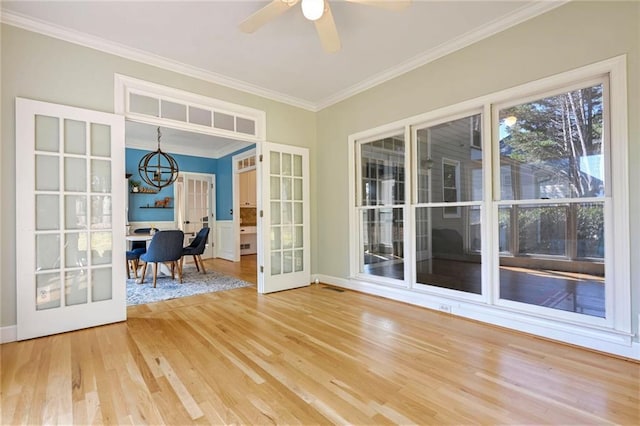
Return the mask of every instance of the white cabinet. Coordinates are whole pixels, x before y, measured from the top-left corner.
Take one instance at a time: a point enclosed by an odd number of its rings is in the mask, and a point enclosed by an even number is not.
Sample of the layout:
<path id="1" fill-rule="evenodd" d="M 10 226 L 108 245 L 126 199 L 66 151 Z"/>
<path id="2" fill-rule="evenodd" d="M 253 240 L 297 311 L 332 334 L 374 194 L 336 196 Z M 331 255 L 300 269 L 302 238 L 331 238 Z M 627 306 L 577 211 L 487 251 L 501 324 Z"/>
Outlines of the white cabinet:
<path id="1" fill-rule="evenodd" d="M 257 227 L 253 226 L 240 227 L 240 249 L 241 255 L 250 254 L 257 254 Z"/>
<path id="2" fill-rule="evenodd" d="M 251 206 L 256 206 L 256 169 L 250 171 L 241 173 L 239 175 L 240 190 L 239 193 L 240 207 Z"/>

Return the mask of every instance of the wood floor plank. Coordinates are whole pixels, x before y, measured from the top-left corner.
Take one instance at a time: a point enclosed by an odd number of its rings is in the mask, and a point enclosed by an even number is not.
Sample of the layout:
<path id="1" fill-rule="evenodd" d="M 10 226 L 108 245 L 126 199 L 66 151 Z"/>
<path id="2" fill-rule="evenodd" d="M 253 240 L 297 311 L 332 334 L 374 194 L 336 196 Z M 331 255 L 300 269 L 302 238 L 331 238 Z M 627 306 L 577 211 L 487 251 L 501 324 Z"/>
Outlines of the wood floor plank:
<path id="1" fill-rule="evenodd" d="M 611 424 L 640 425 L 640 364 L 420 308 L 351 291 L 336 292 L 319 285 L 263 296 L 250 287 L 128 308 L 127 322 L 1 346 L 2 392 L 0 424 L 292 424 Z M 243 266 L 221 260 L 205 261 L 207 270 L 218 270 L 255 282 L 255 257 Z"/>

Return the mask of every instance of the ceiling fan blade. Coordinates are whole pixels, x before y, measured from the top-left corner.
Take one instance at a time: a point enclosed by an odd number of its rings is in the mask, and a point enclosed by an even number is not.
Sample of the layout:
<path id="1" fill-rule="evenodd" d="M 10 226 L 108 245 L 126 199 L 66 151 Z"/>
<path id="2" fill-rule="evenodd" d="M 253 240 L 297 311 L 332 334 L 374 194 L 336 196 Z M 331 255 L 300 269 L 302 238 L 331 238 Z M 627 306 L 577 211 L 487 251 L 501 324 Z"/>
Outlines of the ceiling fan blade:
<path id="1" fill-rule="evenodd" d="M 272 0 L 271 2 L 251 15 L 239 24 L 239 29 L 246 33 L 252 33 L 271 20 L 279 16 L 298 3 L 299 0 Z"/>
<path id="2" fill-rule="evenodd" d="M 401 10 L 407 7 L 411 4 L 411 0 L 345 0 L 353 3 L 359 3 L 365 5 L 377 7 L 392 10 Z"/>
<path id="3" fill-rule="evenodd" d="M 322 17 L 315 21 L 314 23 L 324 50 L 329 53 L 333 53 L 339 51 L 341 47 L 341 43 L 330 7 L 329 2 L 325 0 L 325 10 Z"/>

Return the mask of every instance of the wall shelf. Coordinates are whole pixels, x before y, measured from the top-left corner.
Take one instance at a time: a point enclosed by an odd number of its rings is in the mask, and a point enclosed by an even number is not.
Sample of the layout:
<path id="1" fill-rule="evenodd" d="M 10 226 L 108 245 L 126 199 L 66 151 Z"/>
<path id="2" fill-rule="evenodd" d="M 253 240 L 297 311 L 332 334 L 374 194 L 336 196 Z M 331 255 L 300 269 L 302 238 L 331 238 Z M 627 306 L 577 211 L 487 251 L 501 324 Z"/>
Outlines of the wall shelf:
<path id="1" fill-rule="evenodd" d="M 141 206 L 138 208 L 145 209 L 173 209 L 173 206 L 165 206 L 161 207 L 151 206 Z"/>

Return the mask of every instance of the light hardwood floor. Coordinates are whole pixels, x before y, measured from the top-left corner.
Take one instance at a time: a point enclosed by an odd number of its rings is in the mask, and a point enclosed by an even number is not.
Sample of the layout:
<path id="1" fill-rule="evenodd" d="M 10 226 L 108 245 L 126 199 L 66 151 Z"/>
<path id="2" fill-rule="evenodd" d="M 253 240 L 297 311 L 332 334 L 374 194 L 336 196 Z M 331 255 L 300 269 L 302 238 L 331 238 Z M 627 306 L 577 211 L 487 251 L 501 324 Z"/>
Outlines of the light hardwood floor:
<path id="1" fill-rule="evenodd" d="M 322 284 L 269 295 L 259 295 L 250 287 L 129 308 L 126 322 L 21 342 L 2 345 L 2 424 L 259 424 L 541 424 L 639 424 L 640 364 L 532 337 L 405 304 L 348 291 L 340 292 Z M 239 265 L 223 261 L 208 261 L 206 266 L 255 282 L 255 262 Z"/>

